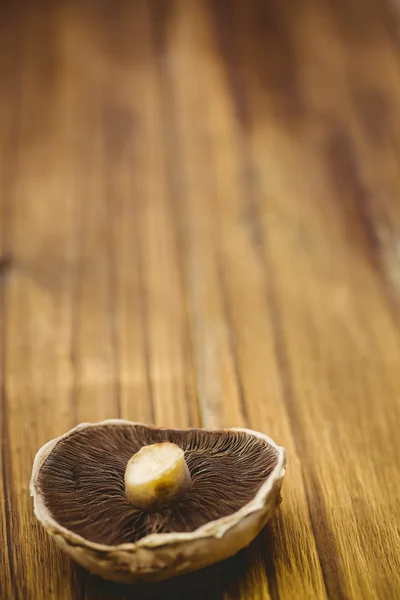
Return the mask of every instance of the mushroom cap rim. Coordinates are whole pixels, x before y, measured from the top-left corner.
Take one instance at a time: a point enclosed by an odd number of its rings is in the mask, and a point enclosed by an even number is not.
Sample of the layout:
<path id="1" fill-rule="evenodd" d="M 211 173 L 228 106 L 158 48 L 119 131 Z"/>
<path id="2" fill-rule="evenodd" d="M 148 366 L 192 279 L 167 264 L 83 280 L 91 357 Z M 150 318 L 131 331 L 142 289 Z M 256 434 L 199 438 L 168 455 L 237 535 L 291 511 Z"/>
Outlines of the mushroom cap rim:
<path id="1" fill-rule="evenodd" d="M 55 534 L 61 535 L 71 540 L 76 545 L 102 552 L 135 551 L 139 548 L 153 548 L 187 542 L 208 537 L 219 538 L 223 537 L 225 533 L 249 515 L 262 509 L 269 494 L 275 483 L 284 477 L 288 463 L 286 449 L 276 444 L 270 437 L 262 433 L 246 428 L 235 427 L 231 428 L 184 428 L 162 427 L 121 419 L 108 419 L 98 422 L 87 422 L 81 423 L 72 429 L 42 446 L 37 453 L 34 460 L 30 485 L 30 493 L 34 503 L 34 513 L 39 522 L 47 529 L 53 530 Z M 153 533 L 145 536 L 136 542 L 125 543 L 116 545 L 108 545 L 90 541 L 84 537 L 63 526 L 54 519 L 46 505 L 37 483 L 38 478 L 41 468 L 53 450 L 60 441 L 69 437 L 75 433 L 85 429 L 100 427 L 109 425 L 138 427 L 140 426 L 161 431 L 170 430 L 183 432 L 200 431 L 211 433 L 236 431 L 262 439 L 278 451 L 278 457 L 277 464 L 265 480 L 252 500 L 236 511 L 218 519 L 212 520 L 190 532 Z"/>

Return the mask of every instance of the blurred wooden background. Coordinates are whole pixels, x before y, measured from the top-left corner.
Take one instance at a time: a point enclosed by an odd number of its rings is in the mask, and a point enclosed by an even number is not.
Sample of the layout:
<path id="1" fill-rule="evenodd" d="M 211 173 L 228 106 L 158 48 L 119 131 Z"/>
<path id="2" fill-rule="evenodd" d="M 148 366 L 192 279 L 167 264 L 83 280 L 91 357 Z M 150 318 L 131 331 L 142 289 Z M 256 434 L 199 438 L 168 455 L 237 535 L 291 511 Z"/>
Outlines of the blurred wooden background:
<path id="1" fill-rule="evenodd" d="M 181 597 L 232 600 L 392 599 L 400 597 L 400 444 L 398 435 L 400 422 L 400 8 L 388 0 L 39 0 L 28 2 L 14 1 L 0 7 L 0 291 L 1 363 L 0 598 L 7 600 L 118 600 L 141 597 L 133 591 L 99 581 L 73 564 L 48 541 L 33 519 L 28 487 L 33 456 L 41 445 L 82 421 L 119 417 L 173 426 L 246 426 L 266 432 L 288 449 L 290 460 L 281 511 L 269 529 L 239 557 L 196 579 L 204 586 Z"/>

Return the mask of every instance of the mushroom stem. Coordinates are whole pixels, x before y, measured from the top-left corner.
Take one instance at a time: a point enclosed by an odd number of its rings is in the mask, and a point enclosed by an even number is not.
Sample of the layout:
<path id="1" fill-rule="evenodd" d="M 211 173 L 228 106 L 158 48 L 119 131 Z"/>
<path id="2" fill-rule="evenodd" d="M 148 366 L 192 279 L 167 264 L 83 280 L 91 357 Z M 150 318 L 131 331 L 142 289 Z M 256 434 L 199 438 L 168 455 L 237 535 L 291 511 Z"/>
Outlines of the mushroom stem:
<path id="1" fill-rule="evenodd" d="M 125 488 L 127 500 L 136 508 L 147 513 L 158 512 L 172 506 L 191 488 L 191 477 L 185 459 L 183 449 L 172 443 L 167 442 L 145 446 L 128 461 L 125 473 Z"/>

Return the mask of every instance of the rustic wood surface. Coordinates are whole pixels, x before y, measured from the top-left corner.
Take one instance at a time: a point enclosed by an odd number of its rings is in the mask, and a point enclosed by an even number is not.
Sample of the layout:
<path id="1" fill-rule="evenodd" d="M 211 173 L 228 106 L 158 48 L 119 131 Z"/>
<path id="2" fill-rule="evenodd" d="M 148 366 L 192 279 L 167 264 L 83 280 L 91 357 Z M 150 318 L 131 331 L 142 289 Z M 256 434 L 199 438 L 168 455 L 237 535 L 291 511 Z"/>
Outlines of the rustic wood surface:
<path id="1" fill-rule="evenodd" d="M 0 325 L 1 331 L 0 598 L 7 600 L 118 600 L 142 597 L 267 600 L 385 599 L 400 598 L 400 369 L 400 10 L 389 0 L 60 0 L 14 1 L 0 7 Z M 171 426 L 246 426 L 266 432 L 288 449 L 290 461 L 280 513 L 258 540 L 238 557 L 185 582 L 184 590 L 161 588 L 137 592 L 93 578 L 57 550 L 34 521 L 28 487 L 33 457 L 40 446 L 82 421 L 119 417 Z"/>

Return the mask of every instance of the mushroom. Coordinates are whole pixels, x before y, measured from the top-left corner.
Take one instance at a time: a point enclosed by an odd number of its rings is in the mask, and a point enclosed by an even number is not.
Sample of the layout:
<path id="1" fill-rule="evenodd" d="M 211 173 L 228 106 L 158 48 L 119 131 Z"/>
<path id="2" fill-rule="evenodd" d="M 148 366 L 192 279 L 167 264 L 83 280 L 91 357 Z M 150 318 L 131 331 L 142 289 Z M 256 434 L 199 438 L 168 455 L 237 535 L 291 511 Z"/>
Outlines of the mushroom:
<path id="1" fill-rule="evenodd" d="M 91 572 L 109 580 L 127 583 L 158 581 L 205 567 L 234 555 L 251 542 L 266 524 L 280 501 L 280 491 L 286 467 L 286 452 L 264 434 L 245 429 L 206 430 L 202 429 L 183 430 L 159 428 L 122 420 L 109 420 L 98 423 L 84 423 L 42 447 L 35 457 L 31 481 L 35 515 L 47 532 L 63 550 Z"/>

